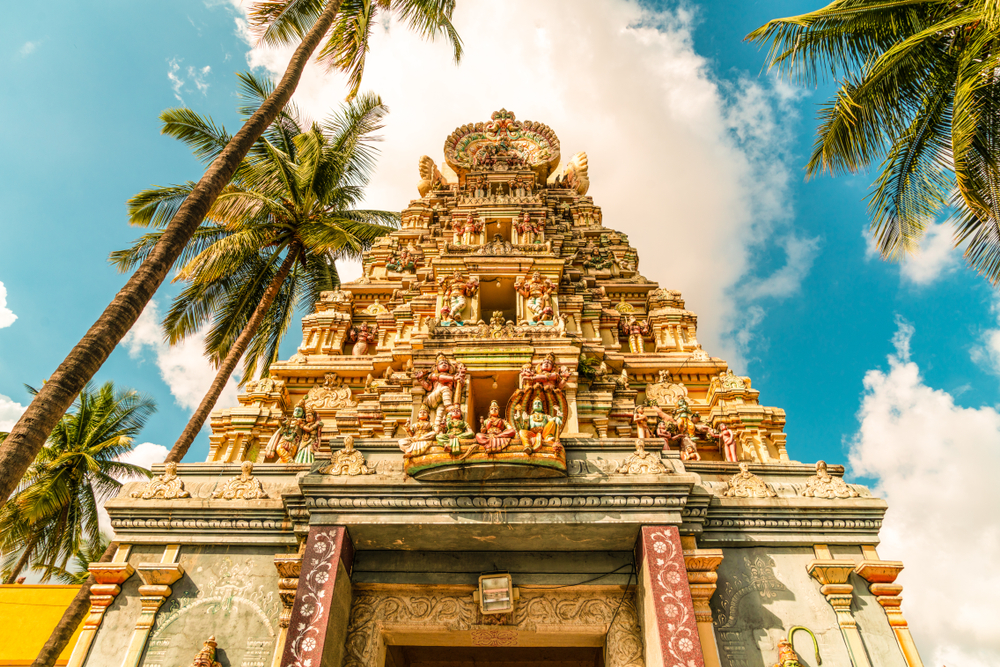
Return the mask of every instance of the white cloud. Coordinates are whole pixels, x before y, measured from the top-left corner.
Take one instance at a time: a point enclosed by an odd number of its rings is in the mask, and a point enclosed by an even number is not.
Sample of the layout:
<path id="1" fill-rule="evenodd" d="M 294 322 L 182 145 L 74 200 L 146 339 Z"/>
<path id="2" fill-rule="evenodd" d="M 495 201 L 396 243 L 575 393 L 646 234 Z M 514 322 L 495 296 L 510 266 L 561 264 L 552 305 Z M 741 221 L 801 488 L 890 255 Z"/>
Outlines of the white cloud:
<path id="1" fill-rule="evenodd" d="M 959 262 L 960 253 L 954 246 L 954 232 L 950 223 L 944 222 L 929 225 L 916 253 L 903 259 L 901 265 L 901 274 L 904 280 L 919 286 L 924 286 L 955 270 Z"/>
<path id="2" fill-rule="evenodd" d="M 200 68 L 190 66 L 183 68 L 180 63 L 184 60 L 175 57 L 167 61 L 169 66 L 167 76 L 177 100 L 184 104 L 181 93 L 192 90 L 189 85 L 193 85 L 195 90 L 203 94 L 207 93 L 209 86 L 205 79 L 211 71 L 210 65 Z"/>
<path id="3" fill-rule="evenodd" d="M 2 281 L 0 283 L 0 329 L 11 326 L 17 318 L 17 315 L 12 312 L 7 306 L 7 291 Z"/>
<path id="4" fill-rule="evenodd" d="M 793 133 L 786 128 L 798 90 L 771 82 L 745 79 L 729 86 L 716 83 L 708 61 L 693 50 L 691 15 L 683 9 L 655 12 L 629 0 L 591 3 L 506 1 L 502 12 L 491 2 L 461 2 L 454 20 L 467 48 L 462 64 L 455 67 L 445 43 L 425 43 L 398 23 L 382 23 L 373 30 L 363 89 L 377 91 L 390 108 L 378 170 L 368 191 L 367 206 L 398 210 L 416 197 L 417 161 L 425 153 L 440 163 L 442 142 L 458 125 L 488 119 L 491 112 L 505 106 L 521 118 L 545 122 L 559 135 L 565 159 L 583 149 L 589 154 L 591 194 L 603 208 L 606 225 L 627 232 L 633 245 L 641 249 L 643 273 L 667 287 L 683 290 L 688 306 L 702 317 L 700 336 L 710 352 L 734 358 L 740 350 L 738 335 L 748 326 L 746 303 L 737 308 L 736 286 L 767 272 L 755 263 L 755 251 L 775 245 L 804 250 L 806 241 L 788 239 L 788 193 L 790 174 L 785 155 Z M 308 67 L 294 99 L 304 112 L 317 119 L 341 103 L 345 93 L 342 76 L 327 74 L 314 64 Z M 789 294 L 809 263 L 799 258 L 799 273 L 787 268 L 773 281 L 760 277 L 756 297 Z M 292 48 L 250 51 L 249 61 L 276 75 L 286 68 Z"/>
<path id="5" fill-rule="evenodd" d="M 27 408 L 8 397 L 0 394 L 0 432 L 10 432 L 20 417 Z"/>
<path id="6" fill-rule="evenodd" d="M 851 445 L 852 472 L 877 479 L 876 490 L 890 505 L 881 534 L 880 557 L 890 560 L 902 560 L 906 566 L 898 581 L 903 585 L 904 612 L 927 664 L 984 667 L 1000 664 L 1000 635 L 995 630 L 1000 621 L 1000 574 L 995 565 L 1000 559 L 1000 531 L 994 515 L 1000 504 L 1000 489 L 995 476 L 1000 467 L 1000 412 L 989 406 L 974 408 L 957 405 L 952 394 L 925 385 L 917 364 L 910 359 L 910 341 L 914 328 L 902 321 L 893 340 L 896 352 L 888 357 L 889 370 L 871 370 L 865 375 L 859 430 Z"/>
<path id="7" fill-rule="evenodd" d="M 36 41 L 26 41 L 21 47 L 18 52 L 19 58 L 24 58 L 30 55 L 35 52 L 40 44 L 40 42 Z"/>
<path id="8" fill-rule="evenodd" d="M 160 318 L 156 301 L 151 300 L 129 332 L 121 341 L 132 358 L 141 358 L 147 350 L 152 351 L 162 379 L 168 386 L 178 405 L 193 412 L 203 398 L 216 374 L 216 370 L 204 356 L 204 331 L 189 337 L 179 344 L 171 346 L 164 342 L 159 323 Z M 237 405 L 237 386 L 231 377 L 216 404 L 221 407 Z"/>

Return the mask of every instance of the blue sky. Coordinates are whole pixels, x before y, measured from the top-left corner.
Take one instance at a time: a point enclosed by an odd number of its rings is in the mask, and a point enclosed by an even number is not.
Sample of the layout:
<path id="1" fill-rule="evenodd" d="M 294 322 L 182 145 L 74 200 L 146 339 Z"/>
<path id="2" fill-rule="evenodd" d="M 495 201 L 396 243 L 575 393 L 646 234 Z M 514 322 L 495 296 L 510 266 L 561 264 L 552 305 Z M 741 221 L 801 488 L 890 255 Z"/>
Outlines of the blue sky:
<path id="1" fill-rule="evenodd" d="M 551 125 L 563 140 L 563 152 L 589 151 L 594 201 L 605 208 L 605 225 L 628 231 L 638 246 L 644 272 L 667 287 L 684 287 L 690 308 L 702 314 L 700 334 L 708 352 L 726 355 L 751 376 L 763 403 L 786 409 L 789 453 L 797 460 L 846 462 L 854 442 L 857 476 L 873 482 L 894 502 L 892 480 L 912 479 L 889 463 L 871 464 L 872 451 L 903 461 L 921 434 L 905 428 L 926 411 L 916 399 L 907 403 L 875 381 L 919 368 L 906 386 L 939 400 L 941 433 L 957 433 L 956 423 L 992 423 L 999 385 L 994 291 L 936 236 L 934 257 L 902 266 L 875 259 L 866 247 L 868 175 L 805 180 L 803 167 L 812 143 L 816 107 L 831 91 L 785 87 L 762 73 L 764 54 L 741 38 L 768 19 L 815 9 L 819 3 L 721 1 L 637 6 L 619 0 L 600 7 L 594 3 L 563 4 L 557 10 L 524 8 L 498 50 L 473 39 L 488 14 L 485 4 L 460 2 L 459 31 L 466 37 L 467 63 L 452 66 L 444 44 L 412 46 L 393 25 L 375 36 L 367 87 L 383 95 L 391 108 L 381 169 L 372 187 L 374 204 L 399 210 L 415 195 L 416 159 L 423 151 L 438 160 L 445 134 L 502 106 Z M 0 87 L 3 91 L 0 178 L 0 278 L 14 322 L 0 310 L 0 426 L 29 401 L 22 384 L 40 385 L 99 314 L 126 279 L 107 264 L 108 252 L 126 246 L 138 233 L 126 224 L 125 199 L 144 187 L 198 178 L 202 169 L 181 144 L 159 134 L 158 113 L 182 103 L 236 128 L 234 72 L 247 68 L 249 47 L 237 25 L 242 13 L 233 3 L 176 0 L 168 4 L 123 2 L 59 3 L 42 12 L 25 2 L 9 7 L 0 29 Z M 97 376 L 153 394 L 160 406 L 141 439 L 169 447 L 191 413 L 178 392 L 163 376 L 164 353 L 148 330 L 128 348 L 120 347 Z M 340 80 L 313 71 L 296 99 L 315 115 L 344 96 Z M 641 137 L 666 127 L 654 161 L 644 140 L 602 146 L 600 136 L 620 124 L 647 123 Z M 681 73 L 664 76 L 661 123 L 657 106 L 643 104 L 641 76 L 662 67 Z M 669 194 L 692 164 L 707 164 L 696 193 Z M 249 58 L 266 73 L 288 60 L 285 52 L 254 52 Z M 684 120 L 685 102 L 711 98 L 705 122 Z M 622 80 L 638 104 L 602 90 L 602 75 Z M 654 166 L 620 180 L 618 167 L 639 157 Z M 467 92 L 442 89 L 431 74 L 467 80 Z M 965 431 L 959 442 L 997 442 L 997 432 Z M 401 84 L 391 71 L 412 66 L 410 53 L 420 82 Z M 627 214 L 632 197 L 642 197 L 649 218 Z M 614 40 L 640 23 L 647 30 L 624 46 Z M 726 198 L 747 203 L 746 225 L 734 224 L 744 207 L 716 204 Z M 202 434 L 187 460 L 203 460 L 208 448 Z M 167 284 L 156 297 L 161 313 L 176 290 Z M 897 493 L 901 508 L 921 489 L 911 486 Z M 296 322 L 284 346 L 290 355 L 300 336 Z M 618 33 L 601 32 L 601 22 L 624 21 Z M 705 133 L 704 150 L 678 153 Z M 520 67 L 517 57 L 534 49 L 541 55 Z M 172 377 L 190 375 L 179 360 Z M 951 447 L 950 441 L 928 442 L 927 447 Z M 626 47 L 635 62 L 617 60 Z M 555 47 L 563 57 L 546 56 Z"/>

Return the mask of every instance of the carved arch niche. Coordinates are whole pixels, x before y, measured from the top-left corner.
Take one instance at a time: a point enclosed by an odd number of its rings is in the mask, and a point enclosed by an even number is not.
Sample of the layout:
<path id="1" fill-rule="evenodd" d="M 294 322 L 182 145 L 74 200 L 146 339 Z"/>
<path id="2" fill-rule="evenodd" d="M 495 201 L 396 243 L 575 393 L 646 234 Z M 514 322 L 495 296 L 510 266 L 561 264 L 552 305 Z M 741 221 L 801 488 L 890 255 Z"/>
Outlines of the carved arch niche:
<path id="1" fill-rule="evenodd" d="M 613 587 L 588 587 L 575 590 L 552 591 L 521 589 L 521 597 L 511 615 L 483 617 L 472 600 L 472 587 L 402 587 L 390 589 L 356 586 L 346 638 L 344 667 L 385 667 L 388 646 L 530 647 L 603 647 L 605 667 L 645 667 L 642 639 L 633 591 L 628 592 L 622 601 L 623 590 Z"/>

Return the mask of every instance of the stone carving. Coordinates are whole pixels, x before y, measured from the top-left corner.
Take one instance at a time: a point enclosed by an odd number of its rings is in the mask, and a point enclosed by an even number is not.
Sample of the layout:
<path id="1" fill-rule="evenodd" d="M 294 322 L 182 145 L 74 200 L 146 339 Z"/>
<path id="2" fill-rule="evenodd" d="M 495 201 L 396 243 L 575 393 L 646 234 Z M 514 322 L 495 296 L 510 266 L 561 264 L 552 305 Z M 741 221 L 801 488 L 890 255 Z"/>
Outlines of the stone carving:
<path id="1" fill-rule="evenodd" d="M 363 356 L 367 354 L 370 346 L 375 345 L 377 341 L 378 331 L 378 325 L 375 324 L 370 327 L 366 322 L 359 327 L 352 327 L 348 332 L 348 343 L 353 343 L 352 352 L 352 356 Z"/>
<path id="2" fill-rule="evenodd" d="M 645 495 L 638 491 L 627 495 L 593 495 L 568 497 L 561 495 L 535 495 L 529 496 L 507 495 L 475 496 L 424 496 L 384 498 L 360 494 L 355 496 L 335 496 L 327 498 L 307 498 L 306 506 L 385 509 L 423 511 L 427 508 L 447 508 L 453 511 L 467 511 L 516 508 L 545 507 L 551 508 L 612 507 L 683 507 L 686 503 L 686 498 L 662 495 Z M 618 463 L 608 460 L 598 459 L 587 464 L 602 468 L 603 474 L 613 474 Z"/>
<path id="3" fill-rule="evenodd" d="M 830 475 L 825 461 L 820 460 L 816 464 L 816 474 L 806 480 L 806 486 L 802 496 L 828 499 L 843 499 L 859 497 L 859 493 L 848 485 L 842 478 Z"/>
<path id="4" fill-rule="evenodd" d="M 489 326 L 481 322 L 478 328 L 478 331 L 474 337 L 480 339 L 511 339 L 517 337 L 522 338 L 526 337 L 524 333 L 518 334 L 516 327 L 512 322 L 504 320 L 503 311 L 494 311 L 491 316 Z"/>
<path id="5" fill-rule="evenodd" d="M 467 298 L 475 295 L 479 287 L 479 282 L 477 278 L 468 278 L 456 270 L 451 276 L 440 276 L 437 281 L 439 293 L 442 297 L 441 320 L 440 324 L 444 326 L 455 325 L 460 326 L 464 325 L 464 312 L 467 302 Z"/>
<path id="6" fill-rule="evenodd" d="M 184 487 L 182 480 L 176 475 L 177 467 L 176 462 L 167 462 L 165 466 L 165 472 L 161 475 L 150 480 L 141 491 L 131 492 L 131 498 L 152 499 L 164 499 L 189 498 L 190 494 Z"/>
<path id="7" fill-rule="evenodd" d="M 279 614 L 280 602 L 272 591 L 265 593 L 262 586 L 254 587 L 255 580 L 252 576 L 253 562 L 250 558 L 241 564 L 233 562 L 227 555 L 222 561 L 218 576 L 210 578 L 199 586 L 196 591 L 188 591 L 170 601 L 156 617 L 152 638 L 156 638 L 180 618 L 192 612 L 205 613 L 221 613 L 228 618 L 232 612 L 240 607 L 248 608 L 260 621 L 271 637 L 276 635 L 276 618 Z"/>
<path id="8" fill-rule="evenodd" d="M 688 399 L 688 391 L 685 385 L 674 381 L 669 371 L 660 369 L 657 383 L 647 384 L 645 391 L 646 399 L 654 402 L 657 406 L 662 408 L 671 407 L 677 404 L 680 399 Z"/>
<path id="9" fill-rule="evenodd" d="M 247 394 L 256 393 L 265 393 L 280 392 L 284 391 L 285 385 L 284 381 L 269 377 L 256 380 L 250 380 L 244 384 L 244 390 Z"/>
<path id="10" fill-rule="evenodd" d="M 217 644 L 213 636 L 203 643 L 203 648 L 195 657 L 192 663 L 191 667 L 221 667 L 221 663 L 215 661 Z"/>
<path id="11" fill-rule="evenodd" d="M 659 452 L 646 452 L 643 441 L 641 438 L 636 440 L 636 451 L 621 462 L 615 471 L 617 474 L 661 474 L 669 471 L 663 464 Z"/>
<path id="12" fill-rule="evenodd" d="M 513 112 L 502 109 L 493 113 L 490 122 L 470 124 L 457 128 L 445 141 L 444 152 L 446 163 L 459 174 L 475 171 L 508 171 L 531 168 L 545 180 L 560 161 L 560 145 L 557 136 L 547 125 L 533 121 L 517 121 Z"/>
<path id="13" fill-rule="evenodd" d="M 539 271 L 535 271 L 527 278 L 521 276 L 515 282 L 514 287 L 518 294 L 525 298 L 525 304 L 528 324 L 533 325 L 539 323 L 551 324 L 554 320 L 554 312 L 551 297 L 556 287 L 550 278 L 542 278 Z"/>
<path id="14" fill-rule="evenodd" d="M 419 629 L 431 626 L 462 635 L 472 645 L 498 645 L 490 642 L 500 641 L 509 646 L 518 645 L 521 634 L 536 633 L 542 628 L 549 632 L 558 627 L 580 631 L 582 626 L 610 626 L 606 632 L 606 667 L 644 667 L 642 636 L 633 595 L 616 592 L 571 592 L 522 590 L 520 599 L 501 627 L 487 625 L 471 595 L 452 596 L 445 593 L 417 591 L 409 595 L 405 590 L 389 592 L 361 589 L 355 591 L 347 634 L 344 667 L 377 667 L 382 628 L 389 625 L 400 630 Z M 599 632 L 602 637 L 605 633 L 603 627 Z"/>
<path id="15" fill-rule="evenodd" d="M 698 451 L 696 441 L 719 437 L 719 434 L 701 422 L 700 414 L 690 410 L 687 400 L 683 398 L 679 398 L 672 416 L 667 415 L 664 411 L 657 406 L 651 406 L 661 420 L 657 430 L 657 435 L 664 438 L 664 451 L 668 450 L 671 443 L 677 442 L 680 449 L 681 459 L 685 461 L 701 461 Z"/>
<path id="16" fill-rule="evenodd" d="M 739 466 L 740 472 L 732 476 L 727 482 L 727 488 L 722 495 L 726 497 L 737 498 L 768 498 L 777 497 L 776 492 L 764 481 L 749 471 L 747 463 L 741 462 Z"/>
<path id="17" fill-rule="evenodd" d="M 241 466 L 241 474 L 229 480 L 221 487 L 212 492 L 212 498 L 227 500 L 253 500 L 270 498 L 260 481 L 253 476 L 253 461 L 244 461 Z"/>
<path id="18" fill-rule="evenodd" d="M 428 192 L 433 189 L 446 187 L 446 181 L 434 162 L 430 157 L 425 155 L 420 157 L 418 164 L 418 170 L 420 179 L 417 186 L 418 191 L 421 197 L 426 196 Z"/>
<path id="19" fill-rule="evenodd" d="M 336 386 L 336 373 L 327 373 L 323 385 L 314 385 L 307 394 L 304 402 L 305 408 L 332 410 L 358 407 L 358 402 L 352 400 L 352 391 L 350 387 Z"/>
<path id="20" fill-rule="evenodd" d="M 590 183 L 588 173 L 588 158 L 586 153 L 581 151 L 575 154 L 560 172 L 555 181 L 556 187 L 564 187 L 574 190 L 580 195 L 585 195 L 589 189 Z"/>
<path id="21" fill-rule="evenodd" d="M 636 406 L 633 413 L 632 421 L 635 425 L 637 438 L 642 439 L 652 437 L 648 422 L 648 418 L 645 414 L 645 408 L 642 406 Z"/>
<path id="22" fill-rule="evenodd" d="M 630 381 L 627 369 L 623 367 L 621 372 L 619 376 L 615 379 L 616 390 L 624 391 L 628 391 L 630 388 Z"/>
<path id="23" fill-rule="evenodd" d="M 710 387 L 718 391 L 747 390 L 751 388 L 749 378 L 742 377 L 735 375 L 732 371 L 727 369 L 711 380 Z"/>
<path id="24" fill-rule="evenodd" d="M 434 425 L 429 421 L 429 410 L 427 406 L 422 404 L 419 409 L 417 421 L 404 423 L 403 428 L 408 436 L 397 441 L 405 459 L 423 454 L 435 441 L 437 433 Z"/>
<path id="25" fill-rule="evenodd" d="M 378 297 L 376 297 L 373 303 L 366 308 L 364 312 L 369 315 L 376 316 L 388 313 L 388 309 L 381 303 Z M 377 327 L 375 327 L 375 331 L 377 331 Z"/>
<path id="26" fill-rule="evenodd" d="M 744 567 L 734 569 L 721 586 L 714 597 L 713 604 L 716 614 L 716 627 L 722 629 L 734 628 L 738 620 L 739 603 L 749 594 L 755 592 L 764 600 L 774 600 L 780 593 L 789 590 L 774 574 L 775 564 L 771 557 L 765 554 L 753 554 L 743 555 Z"/>
<path id="27" fill-rule="evenodd" d="M 619 320 L 619 336 L 628 340 L 630 352 L 634 354 L 641 354 L 645 352 L 644 342 L 644 338 L 650 335 L 652 330 L 647 320 L 640 322 L 634 315 L 630 315 Z"/>
<path id="28" fill-rule="evenodd" d="M 540 236 L 544 229 L 544 220 L 540 218 L 533 218 L 526 209 L 521 218 L 515 220 L 514 227 L 517 231 L 519 241 L 526 244 L 535 243 L 540 241 Z"/>
<path id="29" fill-rule="evenodd" d="M 320 470 L 321 474 L 337 476 L 351 476 L 375 474 L 376 470 L 368 468 L 363 453 L 354 448 L 354 435 L 345 435 L 344 440 L 344 448 L 334 454 L 331 464 Z"/>
<path id="30" fill-rule="evenodd" d="M 343 291 L 338 289 L 338 290 L 320 292 L 320 301 L 323 303 L 333 303 L 331 304 L 343 303 L 348 304 L 352 302 L 353 298 L 353 293 L 349 291 Z"/>

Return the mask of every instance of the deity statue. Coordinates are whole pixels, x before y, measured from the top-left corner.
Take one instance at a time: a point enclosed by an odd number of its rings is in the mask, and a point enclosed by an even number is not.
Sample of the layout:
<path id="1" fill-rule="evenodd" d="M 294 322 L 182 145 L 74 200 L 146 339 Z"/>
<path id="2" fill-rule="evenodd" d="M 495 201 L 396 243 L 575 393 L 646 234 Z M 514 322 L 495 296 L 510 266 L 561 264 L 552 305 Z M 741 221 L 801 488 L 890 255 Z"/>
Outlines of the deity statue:
<path id="1" fill-rule="evenodd" d="M 399 273 L 415 273 L 416 267 L 418 260 L 422 259 L 422 253 L 414 245 L 411 240 L 405 247 L 400 250 L 393 252 L 386 264 L 387 270 Z"/>
<path id="2" fill-rule="evenodd" d="M 378 333 L 378 325 L 374 324 L 370 328 L 367 322 L 363 322 L 360 327 L 351 327 L 348 333 L 348 343 L 354 343 L 352 350 L 352 356 L 363 356 L 367 354 L 370 345 L 375 345 Z"/>
<path id="3" fill-rule="evenodd" d="M 554 415 L 546 414 L 543 409 L 543 403 L 540 398 L 533 401 L 531 413 L 521 412 L 517 420 L 519 428 L 518 432 L 525 453 L 530 455 L 544 445 L 549 445 L 560 450 L 559 437 L 563 422 L 563 412 L 556 406 Z"/>
<path id="4" fill-rule="evenodd" d="M 481 419 L 481 426 L 480 431 L 475 437 L 478 444 L 482 446 L 487 453 L 499 452 L 505 449 L 516 434 L 514 427 L 505 419 L 500 416 L 500 409 L 498 403 L 494 399 L 489 406 L 489 416 Z"/>
<path id="5" fill-rule="evenodd" d="M 439 354 L 436 359 L 436 364 L 434 372 L 422 371 L 415 373 L 414 380 L 418 383 L 428 392 L 424 400 L 429 407 L 436 409 L 435 418 L 435 428 L 440 430 L 444 422 L 446 413 L 453 405 L 461 400 L 461 393 L 465 378 L 465 368 L 462 364 L 451 362 L 443 354 Z"/>
<path id="6" fill-rule="evenodd" d="M 542 232 L 543 226 L 541 221 L 533 221 L 528 211 L 524 211 L 522 217 L 514 221 L 514 226 L 518 233 L 518 240 L 520 244 L 540 243 L 539 235 Z"/>
<path id="7" fill-rule="evenodd" d="M 556 287 L 549 278 L 542 278 L 539 272 L 535 270 L 527 280 L 523 276 L 518 278 L 514 286 L 517 293 L 524 297 L 528 316 L 528 323 L 532 325 L 542 322 L 550 325 L 553 320 L 553 309 L 551 301 L 551 295 Z"/>
<path id="8" fill-rule="evenodd" d="M 627 338 L 629 345 L 630 352 L 634 354 L 641 354 L 645 352 L 644 345 L 644 337 L 649 336 L 651 332 L 651 328 L 648 321 L 639 322 L 633 314 L 619 319 L 619 333 L 621 338 Z"/>
<path id="9" fill-rule="evenodd" d="M 588 244 L 587 248 L 583 251 L 583 267 L 598 270 L 610 269 L 614 264 L 613 256 L 609 256 L 606 251 L 593 244 Z"/>
<path id="10" fill-rule="evenodd" d="M 648 423 L 648 418 L 645 414 L 644 406 L 636 406 L 634 410 L 632 422 L 636 425 L 637 434 L 637 438 L 642 439 L 651 437 L 651 432 Z"/>
<path id="11" fill-rule="evenodd" d="M 736 446 L 737 442 L 735 436 L 724 421 L 718 424 L 717 431 L 721 449 L 725 459 L 728 462 L 737 462 L 738 459 Z"/>
<path id="12" fill-rule="evenodd" d="M 235 500 L 239 499 L 248 500 L 265 499 L 269 498 L 260 481 L 253 476 L 254 462 L 245 460 L 241 465 L 241 474 L 237 477 L 232 478 L 211 494 L 213 499 Z"/>
<path id="13" fill-rule="evenodd" d="M 806 487 L 802 495 L 806 497 L 811 497 L 829 499 L 842 499 L 858 497 L 859 493 L 848 485 L 842 478 L 830 475 L 825 461 L 819 460 L 816 464 L 816 474 L 806 480 Z"/>
<path id="14" fill-rule="evenodd" d="M 554 355 L 550 352 L 544 356 L 540 363 L 533 368 L 529 363 L 523 366 L 519 377 L 520 385 L 509 401 L 506 415 L 509 422 L 514 422 L 516 414 L 522 412 L 537 399 L 543 402 L 543 411 L 551 415 L 557 407 L 563 415 L 568 413 L 568 404 L 564 389 L 572 373 L 566 365 L 556 370 Z"/>
<path id="15" fill-rule="evenodd" d="M 337 476 L 345 475 L 350 476 L 375 474 L 375 470 L 367 466 L 363 453 L 354 448 L 354 435 L 344 435 L 344 448 L 334 454 L 330 465 L 320 470 L 321 474 Z"/>
<path id="16" fill-rule="evenodd" d="M 130 497 L 146 499 L 160 498 L 164 499 L 189 498 L 191 494 L 184 489 L 183 481 L 176 475 L 177 467 L 177 462 L 166 462 L 164 474 L 150 480 L 146 486 L 140 491 L 133 492 Z"/>
<path id="17" fill-rule="evenodd" d="M 480 283 L 476 277 L 466 278 L 457 270 L 450 276 L 442 276 L 438 278 L 439 293 L 442 295 L 444 304 L 441 311 L 441 323 L 446 326 L 450 324 L 464 325 L 463 312 L 467 303 L 467 297 L 474 296 L 478 289 Z"/>
<path id="18" fill-rule="evenodd" d="M 461 407 L 457 404 L 453 404 L 449 410 L 447 419 L 443 431 L 437 434 L 436 438 L 437 444 L 449 450 L 452 455 L 458 455 L 461 451 L 461 441 L 473 438 L 474 434 L 472 430 L 463 417 Z"/>
<path id="19" fill-rule="evenodd" d="M 307 408 L 304 422 L 300 425 L 301 431 L 300 440 L 298 446 L 298 451 L 294 459 L 296 463 L 305 463 L 312 464 L 315 460 L 315 455 L 319 449 L 321 441 L 323 423 L 319 418 L 315 410 Z"/>
<path id="20" fill-rule="evenodd" d="M 739 468 L 740 472 L 732 476 L 727 482 L 727 489 L 721 494 L 725 497 L 742 498 L 771 498 L 777 496 L 776 492 L 764 481 L 749 471 L 749 465 L 745 462 L 739 462 Z"/>
<path id="21" fill-rule="evenodd" d="M 681 460 L 686 461 L 700 461 L 701 457 L 697 450 L 696 439 L 703 439 L 719 436 L 710 427 L 702 423 L 700 415 L 691 411 L 686 400 L 682 398 L 678 400 L 677 408 L 672 416 L 667 416 L 660 407 L 653 406 L 659 417 L 665 421 L 669 421 L 674 424 L 675 430 L 664 443 L 664 451 L 669 450 L 669 444 L 673 441 L 678 441 L 681 452 Z"/>
<path id="22" fill-rule="evenodd" d="M 417 421 L 413 423 L 407 422 L 403 427 L 408 436 L 397 441 L 403 453 L 404 459 L 422 455 L 435 441 L 437 433 L 435 427 L 429 420 L 429 408 L 423 404 L 419 407 Z"/>
<path id="23" fill-rule="evenodd" d="M 293 462 L 298 451 L 300 442 L 302 438 L 305 421 L 305 410 L 301 403 L 293 409 L 292 419 L 288 419 L 282 415 L 278 430 L 271 436 L 265 449 L 265 458 L 277 457 L 281 463 L 289 463 Z"/>
<path id="24" fill-rule="evenodd" d="M 195 657 L 190 667 L 221 667 L 221 664 L 215 660 L 216 655 L 217 644 L 214 635 L 203 643 L 203 648 Z"/>

